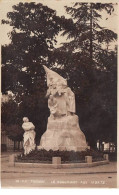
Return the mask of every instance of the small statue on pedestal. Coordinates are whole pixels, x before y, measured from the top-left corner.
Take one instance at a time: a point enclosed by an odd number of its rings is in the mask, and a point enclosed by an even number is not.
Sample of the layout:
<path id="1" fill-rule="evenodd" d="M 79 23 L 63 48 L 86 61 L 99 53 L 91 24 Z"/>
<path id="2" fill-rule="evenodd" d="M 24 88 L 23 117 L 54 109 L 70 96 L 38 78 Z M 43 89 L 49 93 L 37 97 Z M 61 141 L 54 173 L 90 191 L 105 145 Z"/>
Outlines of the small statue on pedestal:
<path id="1" fill-rule="evenodd" d="M 23 136 L 24 138 L 24 145 L 23 143 L 24 147 L 24 153 L 25 155 L 30 153 L 31 151 L 35 149 L 36 146 L 35 141 L 35 130 L 34 132 L 35 127 L 31 121 L 30 123 L 28 117 L 24 117 L 23 119 L 24 123 L 23 122 L 22 128 L 23 128 L 25 132 Z"/>

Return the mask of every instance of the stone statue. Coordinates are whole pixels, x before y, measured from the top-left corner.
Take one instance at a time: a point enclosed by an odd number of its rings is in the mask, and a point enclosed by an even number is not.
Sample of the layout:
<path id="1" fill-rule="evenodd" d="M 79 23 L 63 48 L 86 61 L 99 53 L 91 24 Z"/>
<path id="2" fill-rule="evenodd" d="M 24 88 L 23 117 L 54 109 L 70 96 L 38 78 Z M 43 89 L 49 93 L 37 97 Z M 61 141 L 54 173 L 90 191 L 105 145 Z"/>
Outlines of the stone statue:
<path id="1" fill-rule="evenodd" d="M 75 96 L 71 89 L 67 86 L 67 82 L 66 79 L 65 79 L 55 72 L 49 69 L 45 66 L 43 66 L 45 70 L 47 77 L 47 84 L 48 88 L 47 92 L 46 97 L 48 97 L 48 106 L 50 110 L 50 116 L 48 119 L 47 129 L 45 133 L 41 136 L 40 146 L 38 146 L 38 150 L 43 148 L 47 150 L 67 150 L 82 151 L 86 149 L 87 147 L 85 135 L 83 133 L 80 129 L 78 122 L 78 117 L 75 113 Z"/>
<path id="2" fill-rule="evenodd" d="M 25 155 L 30 153 L 31 151 L 35 149 L 36 145 L 35 144 L 35 130 L 34 132 L 35 127 L 32 122 L 29 122 L 29 119 L 26 117 L 23 118 L 24 123 L 22 124 L 22 128 L 23 128 L 25 132 L 23 136 L 24 138 L 24 145 L 23 143 L 24 147 L 24 153 Z"/>
<path id="3" fill-rule="evenodd" d="M 49 104 L 49 101 L 50 103 L 52 98 L 52 102 L 55 101 L 55 114 L 54 112 L 55 117 L 58 117 L 64 115 L 69 115 L 75 113 L 75 96 L 73 92 L 71 90 L 67 85 L 67 83 L 66 79 L 65 79 L 56 73 L 52 71 L 45 66 L 44 67 L 44 68 L 47 74 L 47 84 L 49 88 L 48 89 L 46 96 L 49 97 L 48 105 L 50 110 L 51 115 L 53 115 L 54 109 L 54 104 Z"/>

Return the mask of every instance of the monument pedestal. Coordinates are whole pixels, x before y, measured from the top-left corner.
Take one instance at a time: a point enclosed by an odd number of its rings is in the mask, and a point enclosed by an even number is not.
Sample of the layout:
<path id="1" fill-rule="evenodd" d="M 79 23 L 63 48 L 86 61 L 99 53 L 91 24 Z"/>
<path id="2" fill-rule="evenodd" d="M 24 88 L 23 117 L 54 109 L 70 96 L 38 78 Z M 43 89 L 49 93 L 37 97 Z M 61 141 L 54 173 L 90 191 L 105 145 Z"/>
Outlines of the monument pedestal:
<path id="1" fill-rule="evenodd" d="M 72 151 L 70 150 L 77 151 L 82 151 L 86 150 L 87 147 L 85 135 L 83 133 L 80 129 L 78 121 L 78 116 L 74 114 L 75 115 L 65 116 L 60 118 L 56 118 L 54 119 L 51 117 L 48 118 L 48 123 L 46 132 L 42 135 L 40 143 L 40 146 L 38 146 L 38 149 L 44 149 L 48 151 L 50 150 L 57 151 L 55 150 L 66 151 Z"/>

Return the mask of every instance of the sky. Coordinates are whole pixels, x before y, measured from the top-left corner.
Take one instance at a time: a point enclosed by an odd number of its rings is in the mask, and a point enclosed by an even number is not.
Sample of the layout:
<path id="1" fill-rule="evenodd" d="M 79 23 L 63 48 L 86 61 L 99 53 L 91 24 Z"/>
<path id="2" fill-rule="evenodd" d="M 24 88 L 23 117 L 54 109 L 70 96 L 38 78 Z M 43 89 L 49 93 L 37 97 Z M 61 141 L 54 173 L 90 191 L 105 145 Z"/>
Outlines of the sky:
<path id="1" fill-rule="evenodd" d="M 64 15 L 68 18 L 70 16 L 66 14 L 64 7 L 65 5 L 70 6 L 72 6 L 74 1 L 75 2 L 81 1 L 84 2 L 88 2 L 88 0 L 87 1 L 83 0 L 84 1 L 80 0 L 35 0 L 31 2 L 41 3 L 48 6 L 49 7 L 57 11 L 57 15 L 61 16 Z M 106 27 L 112 30 L 117 33 L 118 31 L 117 24 L 118 24 L 117 20 L 118 22 L 117 12 L 118 14 L 118 6 L 114 6 L 115 10 L 113 14 L 110 16 L 105 13 L 107 12 L 103 12 L 103 20 L 101 20 L 101 25 Z M 20 2 L 30 2 L 30 0 L 0 0 L 0 18 L 2 19 L 6 19 L 6 16 L 8 12 L 13 10 L 12 7 L 14 4 L 18 4 Z M 2 37 L 1 42 L 2 45 L 10 43 L 10 41 L 7 34 L 9 34 L 7 33 L 13 29 L 9 25 L 1 25 L 1 29 L 0 33 L 1 37 Z M 58 42 L 58 44 L 65 41 L 63 37 L 62 39 L 59 35 L 57 38 Z M 110 0 L 106 0 L 106 2 L 110 2 Z M 115 3 L 115 0 L 111 1 L 111 2 Z M 108 20 L 105 19 L 108 17 Z M 104 2 L 104 0 L 103 0 L 103 4 Z M 97 0 L 92 0 L 95 1 Z"/>

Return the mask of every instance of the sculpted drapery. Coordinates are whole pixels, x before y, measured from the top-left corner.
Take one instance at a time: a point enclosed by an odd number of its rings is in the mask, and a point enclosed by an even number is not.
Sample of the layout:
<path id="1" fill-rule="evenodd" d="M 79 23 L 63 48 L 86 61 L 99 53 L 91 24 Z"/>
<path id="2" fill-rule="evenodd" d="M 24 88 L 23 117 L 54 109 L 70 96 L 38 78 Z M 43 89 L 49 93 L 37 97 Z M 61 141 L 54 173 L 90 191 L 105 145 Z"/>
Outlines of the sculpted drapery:
<path id="1" fill-rule="evenodd" d="M 24 138 L 24 145 L 23 143 L 24 147 L 24 153 L 25 155 L 30 153 L 31 151 L 35 149 L 36 145 L 35 144 L 35 130 L 34 132 L 35 127 L 32 122 L 29 122 L 29 119 L 26 117 L 23 118 L 24 123 L 22 124 L 22 128 L 23 128 L 25 132 L 23 136 Z"/>
<path id="2" fill-rule="evenodd" d="M 54 117 L 59 116 L 66 115 L 70 115 L 74 113 L 75 113 L 75 96 L 73 92 L 71 90 L 67 85 L 67 81 L 62 77 L 56 73 L 52 71 L 45 66 L 44 67 L 44 68 L 47 74 L 47 82 L 48 88 L 47 95 L 45 95 L 49 98 L 48 101 L 48 106 L 50 110 L 52 117 L 54 114 Z"/>

